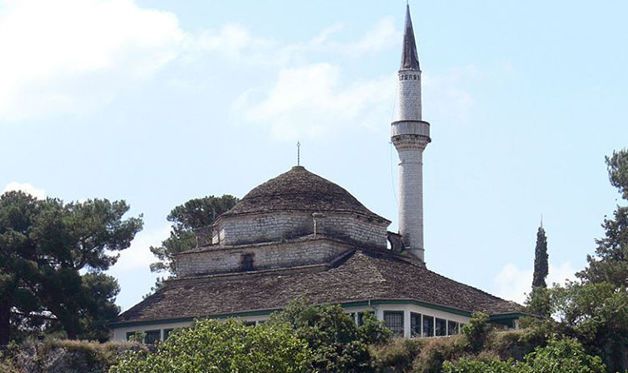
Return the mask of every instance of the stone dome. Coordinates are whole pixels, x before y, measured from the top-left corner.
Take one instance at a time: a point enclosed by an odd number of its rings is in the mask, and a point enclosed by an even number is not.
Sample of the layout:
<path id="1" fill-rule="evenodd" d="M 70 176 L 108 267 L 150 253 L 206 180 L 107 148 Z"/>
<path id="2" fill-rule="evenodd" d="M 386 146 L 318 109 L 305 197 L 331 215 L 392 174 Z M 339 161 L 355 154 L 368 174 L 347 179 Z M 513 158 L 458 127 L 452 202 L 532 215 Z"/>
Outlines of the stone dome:
<path id="1" fill-rule="evenodd" d="M 346 190 L 338 185 L 311 172 L 300 166 L 295 166 L 288 171 L 254 188 L 247 194 L 230 210 L 221 216 L 226 217 L 244 214 L 253 214 L 283 211 L 326 212 L 344 212 L 355 213 L 371 219 L 382 221 L 388 220 L 370 211 Z"/>

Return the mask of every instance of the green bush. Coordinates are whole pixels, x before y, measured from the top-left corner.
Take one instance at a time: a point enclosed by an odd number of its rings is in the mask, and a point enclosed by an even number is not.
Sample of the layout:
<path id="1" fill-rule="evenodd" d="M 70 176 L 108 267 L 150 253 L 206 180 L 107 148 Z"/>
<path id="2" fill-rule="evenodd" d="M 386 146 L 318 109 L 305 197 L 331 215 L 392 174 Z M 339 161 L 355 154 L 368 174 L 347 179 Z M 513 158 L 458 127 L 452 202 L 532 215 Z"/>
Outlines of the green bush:
<path id="1" fill-rule="evenodd" d="M 137 343 L 121 342 L 111 342 L 105 343 L 71 340 L 48 339 L 41 341 L 27 340 L 19 344 L 10 345 L 3 355 L 2 363 L 0 363 L 0 372 L 54 373 L 58 372 L 81 373 L 94 373 L 107 372 L 111 365 L 115 364 L 117 360 L 129 350 L 146 350 L 145 346 Z"/>
<path id="2" fill-rule="evenodd" d="M 475 373 L 486 372 L 529 373 L 541 372 L 546 373 L 602 373 L 607 371 L 600 357 L 586 354 L 582 345 L 576 339 L 551 339 L 546 347 L 538 347 L 532 352 L 526 355 L 524 361 L 518 362 L 511 358 L 506 361 L 499 360 L 496 356 L 490 357 L 479 356 L 475 358 L 464 357 L 452 362 L 448 361 L 443 364 L 443 373 Z"/>
<path id="3" fill-rule="evenodd" d="M 541 328 L 532 327 L 524 329 L 504 331 L 498 331 L 491 333 L 485 345 L 485 350 L 493 353 L 501 359 L 506 360 L 510 358 L 517 360 L 522 360 L 525 355 L 533 351 L 536 347 L 546 345 L 548 337 L 546 331 Z"/>
<path id="4" fill-rule="evenodd" d="M 465 336 L 470 348 L 474 352 L 479 352 L 483 348 L 491 329 L 489 322 L 488 324 L 489 314 L 478 312 L 473 314 L 468 323 L 463 326 L 463 335 Z"/>
<path id="5" fill-rule="evenodd" d="M 413 362 L 419 354 L 426 340 L 422 339 L 409 339 L 397 338 L 387 344 L 375 346 L 371 346 L 371 355 L 373 359 L 374 368 L 378 372 L 410 372 Z"/>
<path id="6" fill-rule="evenodd" d="M 413 372 L 429 373 L 434 372 L 441 372 L 443 363 L 447 360 L 454 360 L 459 358 L 465 354 L 468 348 L 468 344 L 464 336 L 450 336 L 452 337 L 440 338 L 434 338 L 426 340 L 418 356 L 413 363 Z"/>
<path id="7" fill-rule="evenodd" d="M 575 339 L 554 339 L 549 341 L 547 347 L 539 347 L 525 357 L 525 363 L 531 368 L 530 372 L 563 373 L 602 373 L 607 371 L 600 357 L 596 356 L 588 355 L 581 344 Z"/>
<path id="8" fill-rule="evenodd" d="M 255 327 L 246 326 L 241 322 L 233 320 L 224 321 L 207 320 L 197 322 L 193 327 L 179 330 L 172 333 L 167 340 L 159 344 L 155 352 L 131 352 L 110 369 L 111 373 L 171 372 L 173 373 L 214 372 L 307 372 L 311 366 L 312 356 L 305 341 L 295 336 L 289 325 L 276 323 L 262 325 Z"/>
<path id="9" fill-rule="evenodd" d="M 292 302 L 283 310 L 271 316 L 270 324 L 279 323 L 287 323 L 293 327 L 295 335 L 306 342 L 313 355 L 313 368 L 320 372 L 368 372 L 374 369 L 371 355 L 368 346 L 372 344 L 381 344 L 386 343 L 390 340 L 391 332 L 379 321 L 369 314 L 365 314 L 364 324 L 358 327 L 350 316 L 339 305 L 307 305 L 301 302 Z"/>
<path id="10" fill-rule="evenodd" d="M 458 360 L 454 363 L 447 361 L 443 364 L 443 372 L 446 373 L 513 373 L 520 372 L 512 360 L 506 361 L 502 361 L 497 358 L 476 359 L 465 357 Z"/>

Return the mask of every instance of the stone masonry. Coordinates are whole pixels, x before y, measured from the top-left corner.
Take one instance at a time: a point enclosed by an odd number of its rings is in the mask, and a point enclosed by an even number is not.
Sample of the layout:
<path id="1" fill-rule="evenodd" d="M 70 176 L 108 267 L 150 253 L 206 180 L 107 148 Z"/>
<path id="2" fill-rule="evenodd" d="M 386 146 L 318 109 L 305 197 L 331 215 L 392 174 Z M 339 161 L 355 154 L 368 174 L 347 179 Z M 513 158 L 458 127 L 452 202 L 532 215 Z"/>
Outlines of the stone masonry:
<path id="1" fill-rule="evenodd" d="M 352 246 L 324 236 L 309 235 L 305 237 L 284 242 L 276 242 L 216 247 L 209 247 L 182 253 L 177 256 L 176 267 L 177 277 L 196 276 L 256 270 L 266 270 L 320 264 L 326 263 L 346 251 L 350 250 Z M 242 259 L 246 254 L 251 258 L 251 265 L 248 269 L 244 269 Z"/>
<path id="2" fill-rule="evenodd" d="M 314 233 L 314 222 L 316 218 L 317 233 L 339 238 L 343 238 L 362 243 L 366 246 L 373 246 L 386 247 L 386 231 L 387 223 L 383 223 L 355 213 L 320 213 L 316 217 L 316 213 L 297 211 L 286 211 L 282 212 L 244 215 L 222 218 L 216 226 L 212 244 L 221 246 L 228 245 L 237 245 L 285 240 L 308 235 Z"/>

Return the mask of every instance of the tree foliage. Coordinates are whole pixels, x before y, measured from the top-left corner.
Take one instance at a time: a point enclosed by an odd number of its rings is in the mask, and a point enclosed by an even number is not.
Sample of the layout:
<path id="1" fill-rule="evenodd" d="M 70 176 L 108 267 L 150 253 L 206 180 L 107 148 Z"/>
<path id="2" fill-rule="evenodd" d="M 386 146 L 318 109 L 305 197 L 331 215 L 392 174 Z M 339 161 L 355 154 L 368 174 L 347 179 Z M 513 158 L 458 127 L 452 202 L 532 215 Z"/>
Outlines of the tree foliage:
<path id="1" fill-rule="evenodd" d="M 3 301 L 0 305 L 0 344 L 6 344 L 11 336 L 17 329 L 32 328 L 45 330 L 59 328 L 63 329 L 69 338 L 84 337 L 106 339 L 106 322 L 117 315 L 118 309 L 113 302 L 119 289 L 115 279 L 101 273 L 115 263 L 119 256 L 118 252 L 129 247 L 134 236 L 142 227 L 141 218 L 122 219 L 129 208 L 125 202 L 94 199 L 79 203 L 65 203 L 58 199 L 39 200 L 22 192 L 8 192 L 0 196 L 0 295 Z"/>
<path id="2" fill-rule="evenodd" d="M 534 315 L 549 318 L 551 315 L 550 290 L 544 287 L 538 287 L 532 289 L 531 293 L 527 297 L 525 304 L 528 312 Z"/>
<path id="3" fill-rule="evenodd" d="M 206 320 L 197 322 L 193 327 L 174 331 L 167 340 L 157 346 L 157 350 L 153 353 L 142 351 L 131 352 L 110 369 L 111 373 L 171 372 L 176 373 L 213 372 L 310 372 L 312 356 L 306 342 L 295 335 L 289 325 L 277 323 L 250 327 L 234 320 L 221 321 Z"/>
<path id="4" fill-rule="evenodd" d="M 174 273 L 174 264 L 173 259 L 176 254 L 197 247 L 197 230 L 211 226 L 217 217 L 230 209 L 237 203 L 238 199 L 230 195 L 224 195 L 220 197 L 208 196 L 201 198 L 192 199 L 174 208 L 167 217 L 167 220 L 172 223 L 172 228 L 169 237 L 162 242 L 161 246 L 155 247 L 150 247 L 151 252 L 157 257 L 158 261 L 151 264 L 151 271 L 156 272 L 165 272 Z"/>
<path id="5" fill-rule="evenodd" d="M 546 347 L 538 347 L 532 352 L 526 355 L 523 362 L 517 362 L 512 359 L 502 361 L 494 357 L 480 358 L 462 358 L 454 362 L 446 361 L 443 366 L 443 373 L 484 373 L 488 372 L 503 373 L 533 373 L 537 372 L 556 373 L 605 373 L 606 368 L 599 357 L 587 354 L 582 346 L 576 339 L 551 339 Z"/>
<path id="6" fill-rule="evenodd" d="M 549 271 L 548 266 L 547 237 L 544 229 L 542 225 L 538 228 L 535 249 L 534 270 L 532 284 L 532 289 L 526 301 L 526 305 L 529 312 L 533 314 L 548 317 L 550 316 L 549 293 L 547 290 L 546 279 Z"/>
<path id="7" fill-rule="evenodd" d="M 601 356 L 609 367 L 615 370 L 622 370 L 626 368 L 626 349 L 628 345 L 628 293 L 623 289 L 617 289 L 611 284 L 607 282 L 593 283 L 568 282 L 565 286 L 556 286 L 551 293 L 552 307 L 558 317 L 557 329 L 561 334 L 577 338 L 582 342 L 589 352 Z"/>
<path id="8" fill-rule="evenodd" d="M 547 240 L 546 234 L 544 228 L 540 226 L 537 232 L 537 237 L 535 249 L 535 253 L 534 268 L 532 286 L 533 288 L 540 287 L 546 288 L 546 278 L 548 274 L 548 263 Z"/>
<path id="9" fill-rule="evenodd" d="M 324 372 L 367 372 L 372 370 L 371 357 L 368 347 L 369 344 L 379 344 L 389 342 L 392 333 L 370 313 L 365 313 L 363 325 L 357 326 L 352 318 L 339 305 L 307 305 L 301 302 L 293 302 L 282 311 L 272 315 L 270 324 L 291 324 L 295 335 L 306 342 L 313 354 L 312 364 L 315 371 Z"/>
<path id="10" fill-rule="evenodd" d="M 587 256 L 588 266 L 576 275 L 580 278 L 581 282 L 569 282 L 564 286 L 556 286 L 550 294 L 552 310 L 559 319 L 558 329 L 564 334 L 578 338 L 590 352 L 600 355 L 611 371 L 628 369 L 628 261 L 628 206 L 618 206 L 611 219 L 605 219 L 602 225 L 605 230 L 605 237 L 596 240 L 597 246 L 595 256 Z M 628 148 L 614 153 L 606 159 L 611 184 L 616 187 L 624 199 L 628 199 Z"/>
<path id="11" fill-rule="evenodd" d="M 588 267 L 576 275 L 584 281 L 595 283 L 608 282 L 619 288 L 626 288 L 628 284 L 628 206 L 618 206 L 611 219 L 605 219 L 602 225 L 605 231 L 605 237 L 597 240 L 596 256 L 587 256 Z M 628 148 L 614 153 L 611 157 L 606 157 L 610 183 L 617 188 L 624 200 L 628 200 Z"/>

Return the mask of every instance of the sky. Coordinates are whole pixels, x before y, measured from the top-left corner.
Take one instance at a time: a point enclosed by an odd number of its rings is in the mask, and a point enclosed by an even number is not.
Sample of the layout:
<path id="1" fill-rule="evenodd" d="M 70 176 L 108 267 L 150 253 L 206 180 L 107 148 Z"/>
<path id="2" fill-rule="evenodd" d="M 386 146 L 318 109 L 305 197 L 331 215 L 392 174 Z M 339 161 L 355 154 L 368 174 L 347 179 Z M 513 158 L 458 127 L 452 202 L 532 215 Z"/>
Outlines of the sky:
<path id="1" fill-rule="evenodd" d="M 79 201 L 89 198 L 125 199 L 131 207 L 127 217 L 143 215 L 144 227 L 110 272 L 122 286 L 116 303 L 126 310 L 148 293 L 157 275 L 147 267 L 154 260 L 148 248 L 169 236 L 168 212 L 190 198 L 227 194 L 239 196 L 296 164 L 296 142 L 301 142 L 301 165 L 345 188 L 371 210 L 393 221 L 389 229 L 397 231 L 397 156 L 390 142 L 390 122 L 395 118 L 396 74 L 399 67 L 405 1 L 289 1 L 41 0 L 0 0 L 0 191 L 20 189 L 37 196 Z M 430 2 L 409 1 L 423 74 L 423 118 L 431 123 L 432 142 L 424 152 L 425 254 L 428 269 L 511 300 L 522 302 L 531 282 L 536 234 L 541 218 L 548 237 L 550 265 L 549 282 L 561 282 L 586 265 L 586 255 L 594 252 L 596 239 L 604 235 L 600 223 L 622 200 L 609 183 L 603 156 L 628 145 L 628 22 L 628 3 L 617 1 L 526 1 L 503 0 Z"/>

